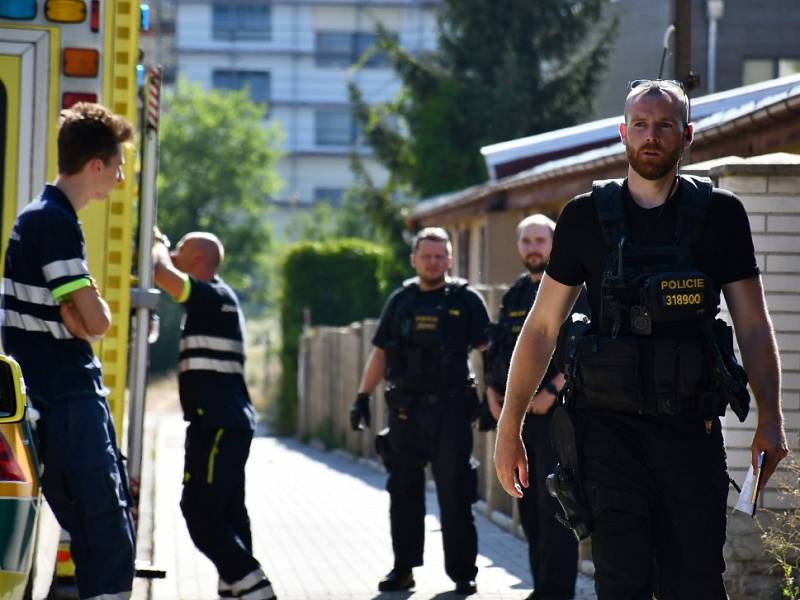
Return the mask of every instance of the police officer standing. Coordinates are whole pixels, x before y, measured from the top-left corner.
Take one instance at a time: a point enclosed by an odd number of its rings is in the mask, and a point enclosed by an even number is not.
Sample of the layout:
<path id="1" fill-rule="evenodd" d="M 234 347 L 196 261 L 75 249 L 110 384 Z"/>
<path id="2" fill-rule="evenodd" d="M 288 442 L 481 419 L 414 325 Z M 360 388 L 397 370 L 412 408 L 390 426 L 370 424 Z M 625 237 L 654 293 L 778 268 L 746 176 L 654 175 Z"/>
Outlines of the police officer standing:
<path id="1" fill-rule="evenodd" d="M 216 274 L 224 256 L 223 246 L 215 235 L 205 232 L 193 232 L 182 237 L 171 256 L 163 242 L 157 242 L 154 248 L 155 264 L 154 279 L 158 285 L 187 309 L 181 337 L 179 363 L 179 394 L 184 417 L 189 423 L 186 431 L 184 483 L 181 506 L 193 543 L 214 563 L 219 575 L 219 596 L 252 600 L 272 600 L 276 597 L 268 579 L 253 555 L 250 522 L 245 504 L 245 468 L 255 427 L 255 414 L 244 379 L 244 319 L 235 292 Z"/>
<path id="2" fill-rule="evenodd" d="M 4 350 L 17 359 L 22 368 L 30 401 L 42 416 L 37 428 L 44 467 L 42 489 L 62 528 L 69 532 L 78 591 L 81 598 L 129 599 L 134 572 L 134 534 L 130 513 L 126 471 L 121 461 L 102 378 L 101 365 L 89 344 L 102 338 L 111 324 L 109 307 L 99 293 L 86 265 L 85 244 L 77 213 L 93 199 L 106 199 L 116 183 L 123 179 L 123 144 L 131 138 L 132 127 L 125 119 L 94 103 L 79 103 L 64 111 L 58 135 L 58 178 L 20 212 L 14 224 L 7 249 L 2 294 L 2 333 Z"/>
<path id="3" fill-rule="evenodd" d="M 471 423 L 477 407 L 477 397 L 471 384 L 467 355 L 470 349 L 484 347 L 489 319 L 482 297 L 462 280 L 448 278 L 447 273 L 452 264 L 450 239 L 442 228 L 424 228 L 414 237 L 410 261 L 417 275 L 392 294 L 384 307 L 356 400 L 351 411 L 351 424 L 357 431 L 362 421 L 370 425 L 369 396 L 383 378 L 388 382 L 385 395 L 389 411 L 388 447 L 382 457 L 389 473 L 387 488 L 390 495 L 390 520 L 395 566 L 379 584 L 379 591 L 407 590 L 415 586 L 411 568 L 423 565 L 425 499 L 425 464 L 431 463 L 440 507 L 446 573 L 456 583 L 455 593 L 468 595 L 476 592 L 477 535 L 471 505 L 476 499 L 477 485 L 476 472 L 471 468 L 472 436 Z"/>
<path id="4" fill-rule="evenodd" d="M 564 376 L 552 360 L 527 409 L 522 430 L 522 438 L 532 470 L 529 487 L 518 501 L 521 524 L 529 544 L 529 561 L 536 589 L 528 596 L 532 600 L 567 600 L 573 598 L 577 574 L 577 541 L 570 531 L 561 525 L 555 518 L 560 509 L 557 501 L 549 495 L 545 487 L 545 477 L 553 471 L 556 461 L 550 434 L 550 424 L 557 397 L 564 384 Z M 485 356 L 485 375 L 487 400 L 492 416 L 498 419 L 503 404 L 511 356 L 519 333 L 536 297 L 540 281 L 550 257 L 555 223 L 545 215 L 535 214 L 524 218 L 517 226 L 517 249 L 528 272 L 519 276 L 503 296 L 497 322 L 490 337 L 490 345 Z M 585 314 L 589 312 L 588 303 L 582 293 L 574 310 Z"/>
<path id="5" fill-rule="evenodd" d="M 531 392 L 544 375 L 561 324 L 584 281 L 595 320 L 578 347 L 573 397 L 578 446 L 578 475 L 593 524 L 592 540 L 596 587 L 600 600 L 627 598 L 727 598 L 722 578 L 728 483 L 720 419 L 728 403 L 742 420 L 747 413 L 728 326 L 716 319 L 721 290 L 733 320 L 744 363 L 758 407 L 758 422 L 752 445 L 753 461 L 761 451 L 767 452 L 762 482 L 767 480 L 787 451 L 780 401 L 778 351 L 766 306 L 746 213 L 739 199 L 704 180 L 677 175 L 682 152 L 692 141 L 688 98 L 677 82 L 644 80 L 631 83 L 620 131 L 630 165 L 626 180 L 596 183 L 592 193 L 577 197 L 565 207 L 556 229 L 552 254 L 533 310 L 523 328 L 511 365 L 506 399 L 499 423 L 495 459 L 498 476 L 507 493 L 519 497 L 528 483 L 528 467 L 519 431 Z"/>

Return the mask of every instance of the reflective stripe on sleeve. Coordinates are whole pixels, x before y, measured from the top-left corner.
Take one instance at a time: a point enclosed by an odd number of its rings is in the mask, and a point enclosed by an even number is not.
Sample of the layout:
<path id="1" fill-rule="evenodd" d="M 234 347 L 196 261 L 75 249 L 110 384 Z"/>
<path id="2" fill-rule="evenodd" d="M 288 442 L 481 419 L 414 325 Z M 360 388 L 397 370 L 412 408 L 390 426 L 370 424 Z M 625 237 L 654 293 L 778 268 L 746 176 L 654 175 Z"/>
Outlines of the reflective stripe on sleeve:
<path id="1" fill-rule="evenodd" d="M 191 292 L 191 280 L 188 275 L 182 273 L 184 282 L 183 285 L 183 289 L 181 294 L 176 300 L 177 303 L 184 303 L 188 299 Z"/>
<path id="2" fill-rule="evenodd" d="M 74 337 L 66 328 L 62 323 L 53 321 L 45 320 L 15 311 L 9 310 L 4 310 L 2 314 L 2 322 L 3 326 L 16 328 L 32 332 L 50 333 L 55 339 L 74 339 Z"/>
<path id="3" fill-rule="evenodd" d="M 183 359 L 179 363 L 179 372 L 183 372 L 195 370 L 199 370 L 214 371 L 222 373 L 237 373 L 241 374 L 244 372 L 243 365 L 239 362 L 231 360 L 223 360 L 200 357 L 192 357 Z"/>
<path id="4" fill-rule="evenodd" d="M 130 600 L 131 596 L 131 592 L 127 591 L 125 592 L 121 592 L 109 594 L 103 594 L 87 598 L 86 600 Z"/>
<path id="5" fill-rule="evenodd" d="M 51 281 L 61 277 L 74 276 L 78 276 L 82 275 L 89 276 L 88 268 L 84 260 L 80 258 L 75 258 L 71 259 L 54 261 L 43 266 L 42 271 L 47 281 Z"/>
<path id="6" fill-rule="evenodd" d="M 197 335 L 183 337 L 180 342 L 180 351 L 196 349 L 207 349 L 217 351 L 244 354 L 244 346 L 242 342 L 232 339 L 213 336 Z"/>
<path id="7" fill-rule="evenodd" d="M 57 306 L 57 302 L 53 297 L 49 289 L 45 287 L 36 286 L 19 283 L 5 277 L 2 281 L 2 294 L 12 297 L 24 302 L 41 305 L 50 306 Z"/>
<path id="8" fill-rule="evenodd" d="M 56 288 L 52 292 L 52 296 L 58 303 L 66 296 L 79 289 L 92 286 L 92 283 L 88 277 L 84 277 L 72 281 Z"/>

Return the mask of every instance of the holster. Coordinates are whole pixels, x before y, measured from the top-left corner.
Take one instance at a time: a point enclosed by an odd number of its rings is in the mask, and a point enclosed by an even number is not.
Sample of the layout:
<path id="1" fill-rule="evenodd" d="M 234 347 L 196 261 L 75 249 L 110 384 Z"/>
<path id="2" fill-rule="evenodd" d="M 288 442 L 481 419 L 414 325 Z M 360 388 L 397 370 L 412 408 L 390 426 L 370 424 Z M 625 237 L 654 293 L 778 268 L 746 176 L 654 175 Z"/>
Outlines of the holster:
<path id="1" fill-rule="evenodd" d="M 745 371 L 736 358 L 733 345 L 733 329 L 725 322 L 717 318 L 712 324 L 708 323 L 704 328 L 704 335 L 707 345 L 707 350 L 712 359 L 712 371 L 716 390 L 720 398 L 720 408 L 724 411 L 725 406 L 729 405 L 740 421 L 744 422 L 749 412 L 750 404 L 750 396 L 747 388 L 748 378 Z"/>
<path id="2" fill-rule="evenodd" d="M 591 512 L 586 501 L 580 478 L 577 445 L 574 424 L 567 410 L 562 406 L 557 406 L 554 412 L 551 424 L 551 435 L 554 447 L 559 460 L 553 472 L 546 477 L 546 486 L 549 494 L 558 500 L 564 514 L 556 514 L 556 519 L 566 527 L 571 530 L 579 541 L 589 536 L 592 530 Z"/>
<path id="3" fill-rule="evenodd" d="M 489 407 L 488 400 L 485 393 L 479 407 L 477 422 L 479 431 L 484 432 L 490 431 L 496 429 L 497 422 L 494 418 Z"/>
<path id="4" fill-rule="evenodd" d="M 391 471 L 391 452 L 388 438 L 390 429 L 386 427 L 376 434 L 374 441 L 374 448 L 376 453 L 380 458 L 384 465 L 387 471 Z"/>
<path id="5" fill-rule="evenodd" d="M 464 399 L 468 413 L 472 422 L 479 418 L 481 409 L 481 401 L 479 393 L 478 394 L 477 384 L 474 376 L 470 376 L 465 387 L 464 394 Z"/>

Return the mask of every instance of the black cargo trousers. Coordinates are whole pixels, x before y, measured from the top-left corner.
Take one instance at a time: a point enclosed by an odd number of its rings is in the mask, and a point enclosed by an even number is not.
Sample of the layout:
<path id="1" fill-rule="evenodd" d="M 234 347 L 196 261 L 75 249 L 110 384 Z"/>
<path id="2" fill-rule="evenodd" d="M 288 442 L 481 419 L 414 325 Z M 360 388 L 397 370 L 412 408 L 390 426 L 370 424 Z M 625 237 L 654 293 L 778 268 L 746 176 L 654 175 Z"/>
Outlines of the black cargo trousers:
<path id="1" fill-rule="evenodd" d="M 648 416 L 593 410 L 578 415 L 580 465 L 584 490 L 593 515 L 592 549 L 595 568 L 595 583 L 599 600 L 650 600 L 654 596 L 660 600 L 683 600 L 688 599 L 721 600 L 727 598 L 722 578 L 725 565 L 723 556 L 726 528 L 726 506 L 729 481 L 720 421 L 714 417 L 709 428 L 701 416 Z"/>
<path id="2" fill-rule="evenodd" d="M 389 475 L 386 488 L 390 495 L 390 520 L 395 570 L 406 570 L 423 564 L 425 501 L 425 465 L 431 464 L 440 509 L 446 573 L 454 581 L 474 579 L 476 575 L 477 537 L 472 507 L 477 498 L 477 474 L 470 464 L 473 442 L 471 424 L 471 408 L 463 395 L 412 394 L 404 398 L 405 409 L 399 411 L 390 407 L 387 464 Z"/>
<path id="3" fill-rule="evenodd" d="M 548 493 L 545 483 L 547 476 L 554 471 L 557 458 L 552 443 L 550 429 L 553 412 L 553 407 L 544 415 L 526 413 L 521 436 L 529 460 L 529 487 L 523 490 L 523 497 L 518 500 L 520 521 L 528 543 L 528 557 L 534 584 L 536 600 L 569 600 L 574 597 L 578 566 L 578 543 L 573 533 L 559 522 L 555 517 L 562 512 L 558 501 Z"/>

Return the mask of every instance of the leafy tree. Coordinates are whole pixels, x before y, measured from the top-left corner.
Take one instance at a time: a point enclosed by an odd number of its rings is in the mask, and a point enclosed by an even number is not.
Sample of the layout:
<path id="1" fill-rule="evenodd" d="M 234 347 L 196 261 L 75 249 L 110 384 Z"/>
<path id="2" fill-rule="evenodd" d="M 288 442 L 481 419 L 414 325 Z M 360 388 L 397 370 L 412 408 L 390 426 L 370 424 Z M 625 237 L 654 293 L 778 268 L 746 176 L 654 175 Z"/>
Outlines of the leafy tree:
<path id="1" fill-rule="evenodd" d="M 268 205 L 265 200 L 279 189 L 280 181 L 275 169 L 282 134 L 277 126 L 263 127 L 265 107 L 251 101 L 246 90 L 236 92 L 204 91 L 201 86 L 180 81 L 173 93 L 166 95 L 164 114 L 161 121 L 158 189 L 158 224 L 174 243 L 187 232 L 205 230 L 215 233 L 225 246 L 225 258 L 220 273 L 250 307 L 262 305 L 268 300 L 271 283 L 272 232 L 267 219 Z M 151 369 L 159 371 L 173 367 L 177 359 L 177 341 L 181 309 L 165 297 L 159 310 L 161 318 L 161 336 L 151 352 Z"/>
<path id="2" fill-rule="evenodd" d="M 160 227 L 173 241 L 192 230 L 210 230 L 225 244 L 226 255 L 221 274 L 249 302 L 264 302 L 269 288 L 268 260 L 271 254 L 272 233 L 267 218 L 268 206 L 265 201 L 279 189 L 280 181 L 275 169 L 282 135 L 278 126 L 264 127 L 265 107 L 251 101 L 246 90 L 236 92 L 204 91 L 201 86 L 181 81 L 173 94 L 165 98 L 165 113 L 161 123 L 158 187 L 159 210 L 158 219 Z"/>
<path id="3" fill-rule="evenodd" d="M 593 91 L 602 75 L 616 23 L 596 31 L 606 0 L 443 0 L 439 21 L 439 50 L 417 57 L 402 50 L 393 37 L 380 28 L 378 50 L 387 52 L 402 83 L 401 93 L 393 100 L 369 106 L 355 83 L 349 86 L 355 115 L 379 161 L 389 169 L 393 177 L 381 191 L 385 197 L 397 192 L 426 197 L 470 186 L 486 179 L 485 168 L 479 150 L 481 146 L 576 124 L 592 113 Z"/>

